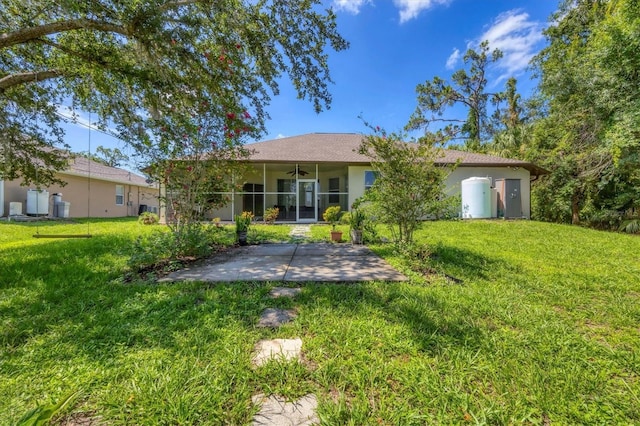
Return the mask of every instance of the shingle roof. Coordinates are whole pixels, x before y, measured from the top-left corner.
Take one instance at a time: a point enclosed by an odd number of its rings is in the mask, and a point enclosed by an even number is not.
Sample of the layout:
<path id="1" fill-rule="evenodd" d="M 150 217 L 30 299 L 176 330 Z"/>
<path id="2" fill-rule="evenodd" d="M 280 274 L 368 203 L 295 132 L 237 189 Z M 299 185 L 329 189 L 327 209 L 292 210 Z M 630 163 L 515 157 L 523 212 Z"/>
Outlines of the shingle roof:
<path id="1" fill-rule="evenodd" d="M 77 156 L 69 160 L 69 168 L 60 172 L 62 174 L 86 177 L 90 175 L 91 179 L 102 180 L 118 183 L 129 184 L 146 187 L 153 186 L 146 182 L 146 178 L 126 170 L 120 168 L 112 167 L 93 161 L 81 156 Z"/>
<path id="2" fill-rule="evenodd" d="M 253 150 L 249 160 L 256 162 L 304 162 L 366 164 L 370 163 L 370 159 L 358 153 L 357 150 L 363 138 L 363 134 L 347 133 L 311 133 L 302 135 L 254 143 L 246 145 L 246 149 Z M 476 153 L 451 150 L 444 150 L 444 155 L 438 164 L 455 164 L 459 159 L 461 167 L 483 166 L 488 167 L 522 167 L 530 171 L 532 175 L 546 174 L 547 172 L 531 163 L 523 161 Z"/>

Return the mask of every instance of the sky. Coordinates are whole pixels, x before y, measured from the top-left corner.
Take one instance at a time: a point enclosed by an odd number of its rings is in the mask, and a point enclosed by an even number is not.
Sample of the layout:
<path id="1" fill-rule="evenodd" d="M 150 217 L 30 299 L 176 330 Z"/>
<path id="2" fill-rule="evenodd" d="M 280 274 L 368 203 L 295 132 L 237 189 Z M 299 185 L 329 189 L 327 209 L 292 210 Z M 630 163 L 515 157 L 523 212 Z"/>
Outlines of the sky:
<path id="1" fill-rule="evenodd" d="M 317 132 L 338 133 L 368 133 L 363 120 L 392 132 L 402 130 L 416 106 L 416 86 L 437 76 L 448 81 L 453 72 L 464 67 L 463 56 L 467 49 L 476 47 L 484 40 L 488 40 L 491 49 L 497 48 L 503 51 L 504 57 L 488 71 L 488 91 L 503 90 L 506 79 L 514 75 L 518 80 L 518 90 L 526 99 L 537 86 L 528 69 L 529 60 L 546 45 L 542 32 L 548 24 L 550 15 L 557 9 L 558 0 L 325 0 L 325 5 L 333 8 L 337 15 L 338 32 L 350 43 L 350 48 L 340 52 L 330 52 L 328 64 L 333 82 L 329 87 L 333 99 L 329 110 L 316 114 L 311 102 L 297 99 L 294 89 L 285 78 L 281 83 L 279 96 L 274 96 L 267 110 L 272 118 L 266 123 L 267 133 L 260 141 Z M 90 136 L 92 151 L 99 145 L 126 151 L 125 143 L 95 130 L 89 132 L 85 124 L 89 118 L 84 115 L 80 117 L 81 124 L 66 124 L 66 142 L 71 145 L 73 151 L 87 151 Z"/>

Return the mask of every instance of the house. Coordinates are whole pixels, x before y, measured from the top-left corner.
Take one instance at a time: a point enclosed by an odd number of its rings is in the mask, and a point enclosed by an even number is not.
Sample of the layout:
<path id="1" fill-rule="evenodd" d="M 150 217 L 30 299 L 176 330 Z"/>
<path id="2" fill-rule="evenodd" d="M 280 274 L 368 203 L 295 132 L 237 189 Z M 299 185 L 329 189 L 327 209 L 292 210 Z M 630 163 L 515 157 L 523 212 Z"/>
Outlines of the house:
<path id="1" fill-rule="evenodd" d="M 0 180 L 0 217 L 18 213 L 56 216 L 69 217 L 114 217 L 137 216 L 141 210 L 158 211 L 159 207 L 158 196 L 159 192 L 157 184 L 148 183 L 144 177 L 120 168 L 110 167 L 83 157 L 78 156 L 70 159 L 68 168 L 57 173 L 60 179 L 67 182 L 67 186 L 53 185 L 41 189 L 46 192 L 38 193 L 34 185 L 29 187 L 21 186 L 21 180 L 7 181 Z M 58 210 L 54 201 L 68 202 L 66 214 L 62 214 L 63 209 Z M 62 194 L 61 197 L 54 197 L 54 194 Z"/>
<path id="2" fill-rule="evenodd" d="M 233 220 L 234 215 L 250 210 L 258 218 L 262 216 L 265 208 L 279 207 L 279 222 L 313 222 L 322 221 L 322 213 L 329 205 L 340 205 L 345 212 L 373 184 L 375 177 L 368 157 L 358 153 L 358 148 L 363 138 L 362 134 L 326 133 L 312 133 L 250 144 L 245 147 L 252 151 L 249 160 L 252 171 L 246 176 L 242 192 L 228 193 L 231 201 L 227 206 L 212 213 L 212 217 L 218 217 L 222 220 Z M 460 192 L 462 180 L 472 177 L 489 177 L 490 181 L 498 183 L 502 178 L 519 185 L 518 191 L 521 202 L 515 217 L 530 218 L 530 181 L 546 171 L 528 162 L 468 152 L 445 150 L 444 155 L 437 163 L 444 166 L 452 165 L 459 161 L 458 167 L 447 177 L 446 186 L 449 193 Z"/>

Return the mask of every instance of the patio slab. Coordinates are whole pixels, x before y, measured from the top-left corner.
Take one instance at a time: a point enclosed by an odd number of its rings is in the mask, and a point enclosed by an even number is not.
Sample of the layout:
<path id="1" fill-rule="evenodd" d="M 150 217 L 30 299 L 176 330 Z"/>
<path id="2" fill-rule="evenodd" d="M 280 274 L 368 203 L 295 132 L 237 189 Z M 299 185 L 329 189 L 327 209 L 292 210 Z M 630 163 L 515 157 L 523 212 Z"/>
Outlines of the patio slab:
<path id="1" fill-rule="evenodd" d="M 311 243 L 309 244 L 267 244 L 234 248 L 225 253 L 192 265 L 182 270 L 176 271 L 158 281 L 162 282 L 189 281 L 222 282 L 249 281 L 314 282 L 353 282 L 379 280 L 392 281 L 404 281 L 408 279 L 365 246 L 345 244 Z"/>

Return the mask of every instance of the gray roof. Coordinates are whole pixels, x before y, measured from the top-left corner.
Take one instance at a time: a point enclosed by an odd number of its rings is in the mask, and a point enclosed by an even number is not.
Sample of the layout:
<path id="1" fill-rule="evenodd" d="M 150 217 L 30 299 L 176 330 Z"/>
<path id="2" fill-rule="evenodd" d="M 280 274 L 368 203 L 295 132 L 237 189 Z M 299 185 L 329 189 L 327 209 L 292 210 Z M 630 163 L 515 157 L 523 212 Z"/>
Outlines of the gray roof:
<path id="1" fill-rule="evenodd" d="M 302 135 L 254 143 L 245 145 L 247 149 L 251 150 L 250 160 L 254 162 L 333 163 L 370 164 L 369 158 L 357 152 L 364 135 L 352 133 L 310 133 Z M 476 153 L 452 150 L 444 150 L 444 155 L 437 163 L 444 165 L 453 164 L 460 160 L 459 167 L 521 167 L 527 169 L 534 175 L 549 173 L 529 162 Z"/>
<path id="2" fill-rule="evenodd" d="M 76 156 L 73 158 L 69 159 L 69 167 L 65 170 L 59 172 L 62 174 L 85 177 L 90 176 L 91 179 L 100 180 L 145 187 L 153 186 L 146 182 L 146 178 L 142 176 L 120 168 L 112 167 L 93 161 L 81 156 Z"/>

